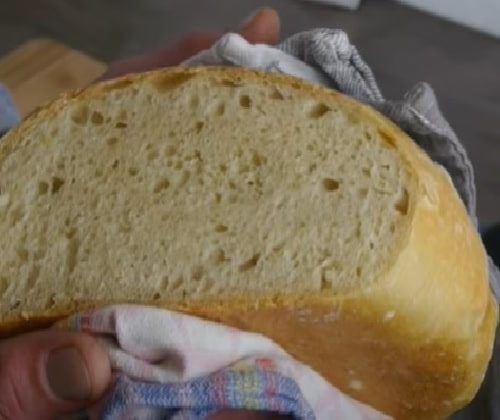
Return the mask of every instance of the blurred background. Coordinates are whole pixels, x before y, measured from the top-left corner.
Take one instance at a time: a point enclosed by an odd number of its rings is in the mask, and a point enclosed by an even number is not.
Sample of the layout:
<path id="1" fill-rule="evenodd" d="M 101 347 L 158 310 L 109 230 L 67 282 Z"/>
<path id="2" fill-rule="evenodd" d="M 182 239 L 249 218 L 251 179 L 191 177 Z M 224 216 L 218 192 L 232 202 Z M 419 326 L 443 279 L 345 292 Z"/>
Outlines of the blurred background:
<path id="1" fill-rule="evenodd" d="M 500 23 L 500 2 L 496 0 L 362 0 L 344 0 L 340 2 L 359 9 L 349 10 L 311 1 L 288 0 L 13 0 L 0 0 L 0 83 L 20 83 L 22 69 L 28 66 L 40 67 L 44 56 L 31 53 L 13 53 L 27 41 L 39 38 L 50 38 L 95 58 L 96 62 L 108 63 L 117 59 L 150 51 L 193 31 L 212 30 L 234 30 L 242 19 L 254 9 L 264 6 L 274 7 L 281 14 L 284 36 L 315 27 L 343 28 L 372 68 L 386 97 L 398 98 L 417 81 L 427 81 L 434 87 L 445 115 L 466 147 L 475 167 L 478 190 L 478 208 L 480 221 L 484 224 L 500 221 Z M 444 19 L 408 6 L 409 4 L 448 18 Z M 38 88 L 31 79 L 30 92 Z M 82 71 L 87 67 L 74 65 Z M 27 73 L 25 79 L 36 77 Z"/>

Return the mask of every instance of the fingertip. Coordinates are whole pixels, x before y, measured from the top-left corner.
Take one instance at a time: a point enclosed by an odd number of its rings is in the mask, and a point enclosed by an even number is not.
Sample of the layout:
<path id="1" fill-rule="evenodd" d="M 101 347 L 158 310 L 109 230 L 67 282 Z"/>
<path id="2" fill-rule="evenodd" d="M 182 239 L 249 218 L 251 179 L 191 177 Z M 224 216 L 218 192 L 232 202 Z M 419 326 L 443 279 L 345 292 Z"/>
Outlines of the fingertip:
<path id="1" fill-rule="evenodd" d="M 240 27 L 239 33 L 251 43 L 275 44 L 279 41 L 280 35 L 281 23 L 279 15 L 273 8 L 265 7 L 254 12 L 248 18 L 244 20 Z"/>

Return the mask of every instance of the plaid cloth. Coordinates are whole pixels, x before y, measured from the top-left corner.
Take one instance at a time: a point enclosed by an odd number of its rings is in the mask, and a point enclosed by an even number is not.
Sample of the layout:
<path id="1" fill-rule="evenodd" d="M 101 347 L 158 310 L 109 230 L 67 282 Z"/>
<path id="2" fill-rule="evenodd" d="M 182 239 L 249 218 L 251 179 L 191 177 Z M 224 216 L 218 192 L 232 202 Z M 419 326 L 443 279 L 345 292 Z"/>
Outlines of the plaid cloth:
<path id="1" fill-rule="evenodd" d="M 111 393 L 105 400 L 101 410 L 101 417 L 106 420 L 131 419 L 204 419 L 209 415 L 222 409 L 261 410 L 284 414 L 300 420 L 317 419 L 381 420 L 389 418 L 371 408 L 352 399 L 332 386 L 313 370 L 290 357 L 277 345 L 265 337 L 186 315 L 156 308 L 130 305 L 121 305 L 73 316 L 57 324 L 59 328 L 91 333 L 97 338 L 108 352 L 113 370 L 119 373 Z"/>
<path id="2" fill-rule="evenodd" d="M 130 418 L 130 411 L 134 412 L 137 418 L 149 418 L 202 420 L 222 409 L 259 410 L 280 413 L 297 419 L 312 420 L 317 418 L 294 381 L 273 370 L 274 366 L 271 359 L 257 359 L 255 363 L 247 362 L 228 367 L 205 377 L 186 382 L 164 384 L 132 381 L 123 375 L 119 378 L 103 411 L 102 419 L 119 419 Z"/>

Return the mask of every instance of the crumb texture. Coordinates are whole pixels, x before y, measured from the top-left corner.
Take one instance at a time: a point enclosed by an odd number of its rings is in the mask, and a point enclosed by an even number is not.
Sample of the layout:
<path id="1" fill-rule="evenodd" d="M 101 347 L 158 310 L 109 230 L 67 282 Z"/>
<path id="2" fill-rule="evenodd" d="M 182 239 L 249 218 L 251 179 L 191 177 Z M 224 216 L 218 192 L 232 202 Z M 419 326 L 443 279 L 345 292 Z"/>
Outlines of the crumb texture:
<path id="1" fill-rule="evenodd" d="M 300 293 L 310 291 L 339 292 L 373 282 L 393 254 L 406 229 L 411 197 L 409 176 L 395 146 L 388 135 L 335 102 L 324 103 L 288 87 L 278 88 L 264 84 L 198 77 L 144 84 L 140 90 L 129 85 L 82 101 L 72 100 L 49 120 L 31 129 L 18 145 L 0 158 L 0 314 L 15 313 L 22 306 L 39 312 L 69 300 L 98 300 L 104 295 L 110 300 L 166 301 L 226 296 Z"/>

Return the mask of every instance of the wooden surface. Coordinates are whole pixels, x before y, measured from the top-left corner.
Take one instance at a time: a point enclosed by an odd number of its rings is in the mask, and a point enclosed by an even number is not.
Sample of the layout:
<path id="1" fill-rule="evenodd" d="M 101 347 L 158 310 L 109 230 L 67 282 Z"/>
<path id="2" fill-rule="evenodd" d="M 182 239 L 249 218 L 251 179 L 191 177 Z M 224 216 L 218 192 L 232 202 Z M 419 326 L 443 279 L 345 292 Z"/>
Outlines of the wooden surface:
<path id="1" fill-rule="evenodd" d="M 104 64 L 80 52 L 71 49 L 57 42 L 46 39 L 35 39 L 22 45 L 5 57 L 0 58 L 0 82 L 9 88 L 20 113 L 23 117 L 41 104 L 54 98 L 64 92 L 75 90 L 84 87 L 93 81 L 103 73 L 106 67 Z"/>

